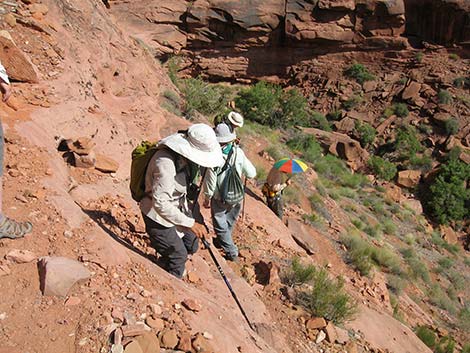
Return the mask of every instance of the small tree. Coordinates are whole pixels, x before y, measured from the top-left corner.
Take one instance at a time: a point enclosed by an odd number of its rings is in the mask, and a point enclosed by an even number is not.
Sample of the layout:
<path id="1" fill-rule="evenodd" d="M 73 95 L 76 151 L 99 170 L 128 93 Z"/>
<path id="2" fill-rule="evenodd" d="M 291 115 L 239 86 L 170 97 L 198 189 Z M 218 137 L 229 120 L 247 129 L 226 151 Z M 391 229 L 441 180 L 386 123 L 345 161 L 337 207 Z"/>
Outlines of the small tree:
<path id="1" fill-rule="evenodd" d="M 366 147 L 370 145 L 370 144 L 374 142 L 376 135 L 376 130 L 371 125 L 367 123 L 363 123 L 356 121 L 355 124 L 355 129 L 357 133 L 362 147 Z"/>
<path id="2" fill-rule="evenodd" d="M 457 159 L 450 159 L 447 163 L 443 165 L 435 181 L 430 187 L 430 198 L 428 202 L 428 206 L 432 216 L 440 223 L 445 224 L 451 221 L 456 221 L 461 220 L 468 215 L 466 204 L 470 199 L 470 193 L 466 188 L 466 184 L 470 177 L 470 167 L 464 163 Z"/>
<path id="3" fill-rule="evenodd" d="M 392 180 L 395 176 L 397 172 L 397 167 L 392 163 L 378 156 L 372 156 L 368 161 L 368 165 L 372 170 L 375 175 L 384 180 L 388 181 Z"/>
<path id="4" fill-rule="evenodd" d="M 364 65 L 359 63 L 355 63 L 349 67 L 344 71 L 344 74 L 348 77 L 355 79 L 358 83 L 362 84 L 367 81 L 371 81 L 375 79 L 375 76 L 369 72 L 369 71 Z"/>

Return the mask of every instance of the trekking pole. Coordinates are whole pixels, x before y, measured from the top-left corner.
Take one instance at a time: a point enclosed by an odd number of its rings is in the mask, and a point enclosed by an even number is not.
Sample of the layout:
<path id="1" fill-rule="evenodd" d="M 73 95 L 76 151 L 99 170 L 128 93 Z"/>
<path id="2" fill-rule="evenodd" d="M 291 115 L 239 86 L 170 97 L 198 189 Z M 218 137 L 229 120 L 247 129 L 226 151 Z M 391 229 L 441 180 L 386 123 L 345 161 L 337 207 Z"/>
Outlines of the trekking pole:
<path id="1" fill-rule="evenodd" d="M 244 185 L 244 194 L 243 198 L 242 215 L 242 222 L 246 221 L 245 220 L 245 212 L 246 196 L 246 191 L 247 179 L 245 176 Z"/>
<path id="2" fill-rule="evenodd" d="M 202 238 L 202 241 L 206 249 L 209 251 L 210 255 L 214 262 L 225 283 L 227 286 L 231 294 L 238 306 L 242 314 L 249 326 L 254 332 L 256 330 L 250 321 L 239 300 L 223 270 L 215 256 L 210 246 L 209 242 L 204 238 Z M 207 225 L 206 228 L 207 230 Z"/>

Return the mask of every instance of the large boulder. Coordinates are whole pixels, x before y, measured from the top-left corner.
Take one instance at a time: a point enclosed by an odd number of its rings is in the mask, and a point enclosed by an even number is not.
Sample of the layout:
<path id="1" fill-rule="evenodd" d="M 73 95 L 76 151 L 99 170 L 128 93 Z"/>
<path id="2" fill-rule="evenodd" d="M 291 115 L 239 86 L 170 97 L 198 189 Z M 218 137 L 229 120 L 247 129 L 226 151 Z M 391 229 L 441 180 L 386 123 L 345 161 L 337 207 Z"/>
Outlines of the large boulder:
<path id="1" fill-rule="evenodd" d="M 65 297 L 73 285 L 78 282 L 90 278 L 91 274 L 89 270 L 84 265 L 77 261 L 63 257 L 43 257 L 39 259 L 38 266 L 40 278 L 40 284 L 41 290 L 44 295 Z"/>
<path id="2" fill-rule="evenodd" d="M 397 184 L 403 187 L 410 188 L 417 186 L 420 180 L 421 176 L 421 171 L 417 170 L 403 170 L 398 173 Z"/>
<path id="3" fill-rule="evenodd" d="M 24 82 L 36 83 L 39 82 L 39 74 L 37 69 L 26 54 L 22 50 L 18 48 L 10 35 L 7 31 L 0 31 L 0 60 L 2 64 L 6 69 L 8 74 L 11 79 Z"/>

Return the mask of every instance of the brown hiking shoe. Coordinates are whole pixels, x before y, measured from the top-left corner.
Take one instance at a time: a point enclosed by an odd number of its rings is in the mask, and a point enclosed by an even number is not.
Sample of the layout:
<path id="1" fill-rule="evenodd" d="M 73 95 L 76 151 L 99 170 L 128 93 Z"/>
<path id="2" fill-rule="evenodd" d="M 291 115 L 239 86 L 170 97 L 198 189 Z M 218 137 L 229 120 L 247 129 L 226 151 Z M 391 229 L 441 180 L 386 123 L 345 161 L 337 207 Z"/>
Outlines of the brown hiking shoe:
<path id="1" fill-rule="evenodd" d="M 32 231 L 32 224 L 29 222 L 18 222 L 10 218 L 4 217 L 4 218 L 0 225 L 0 238 L 9 238 L 11 239 L 20 238 Z"/>

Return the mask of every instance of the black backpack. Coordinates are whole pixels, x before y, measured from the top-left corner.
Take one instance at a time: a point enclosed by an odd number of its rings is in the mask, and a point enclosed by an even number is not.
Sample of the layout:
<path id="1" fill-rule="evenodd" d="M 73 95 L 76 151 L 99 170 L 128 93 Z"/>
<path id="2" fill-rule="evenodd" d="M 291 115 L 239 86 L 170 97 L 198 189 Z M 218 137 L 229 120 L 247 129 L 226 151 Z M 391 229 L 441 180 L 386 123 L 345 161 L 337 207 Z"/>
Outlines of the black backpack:
<path id="1" fill-rule="evenodd" d="M 241 177 L 238 173 L 235 166 L 236 156 L 233 159 L 233 163 L 230 163 L 232 155 L 236 148 L 237 147 L 233 146 L 222 169 L 217 173 L 217 178 L 226 171 L 225 177 L 220 185 L 217 185 L 219 190 L 220 197 L 222 202 L 230 205 L 234 205 L 239 203 L 243 200 L 244 196 L 244 186 Z"/>

